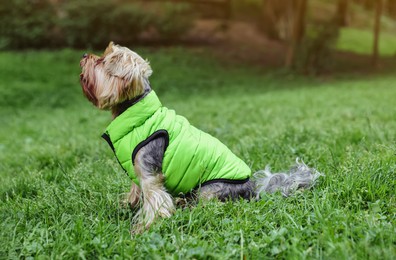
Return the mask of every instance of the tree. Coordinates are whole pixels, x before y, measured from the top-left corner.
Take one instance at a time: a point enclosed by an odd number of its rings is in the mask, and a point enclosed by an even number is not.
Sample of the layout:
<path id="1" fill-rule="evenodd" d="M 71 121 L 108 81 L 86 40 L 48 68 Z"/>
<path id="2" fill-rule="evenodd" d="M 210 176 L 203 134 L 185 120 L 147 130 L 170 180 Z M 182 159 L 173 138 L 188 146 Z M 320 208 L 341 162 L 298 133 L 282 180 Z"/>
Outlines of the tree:
<path id="1" fill-rule="evenodd" d="M 291 37 L 285 63 L 286 67 L 290 68 L 294 62 L 296 50 L 301 42 L 302 38 L 304 37 L 305 31 L 305 20 L 306 16 L 307 0 L 292 0 L 292 2 L 290 5 L 290 13 L 292 16 L 292 22 L 291 26 L 292 28 L 291 33 Z"/>
<path id="2" fill-rule="evenodd" d="M 394 18 L 396 18 L 396 0 L 389 0 L 386 2 L 386 6 L 385 8 L 390 16 Z"/>
<path id="3" fill-rule="evenodd" d="M 261 26 L 265 33 L 269 38 L 278 40 L 279 38 L 279 33 L 276 26 L 278 22 L 279 17 L 276 6 L 275 6 L 277 2 L 273 1 L 268 1 L 264 0 L 262 3 L 262 21 Z"/>
<path id="4" fill-rule="evenodd" d="M 336 22 L 339 27 L 347 26 L 347 21 L 348 7 L 349 1 L 347 0 L 338 0 L 337 5 Z"/>
<path id="5" fill-rule="evenodd" d="M 361 5 L 367 10 L 371 10 L 373 8 L 374 4 L 374 2 L 377 0 L 355 0 L 353 1 Z"/>
<path id="6" fill-rule="evenodd" d="M 271 39 L 280 40 L 285 36 L 283 33 L 281 23 L 288 19 L 288 15 L 290 0 L 261 0 L 261 8 L 260 27 L 266 35 Z"/>
<path id="7" fill-rule="evenodd" d="M 383 0 L 376 0 L 375 5 L 375 16 L 374 31 L 374 35 L 373 54 L 372 58 L 373 64 L 374 66 L 378 66 L 379 49 L 379 45 L 380 25 L 381 19 L 383 4 Z"/>

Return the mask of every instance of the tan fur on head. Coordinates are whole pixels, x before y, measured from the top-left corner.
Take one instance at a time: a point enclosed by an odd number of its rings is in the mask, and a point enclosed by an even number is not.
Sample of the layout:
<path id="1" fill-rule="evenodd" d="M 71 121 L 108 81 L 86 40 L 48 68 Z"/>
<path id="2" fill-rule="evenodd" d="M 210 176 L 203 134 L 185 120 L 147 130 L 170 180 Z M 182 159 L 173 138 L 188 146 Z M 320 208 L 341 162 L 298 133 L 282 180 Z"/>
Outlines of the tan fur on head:
<path id="1" fill-rule="evenodd" d="M 83 58 L 80 62 L 82 69 L 80 76 L 80 80 L 85 96 L 96 106 L 101 109 L 110 109 L 114 106 L 122 102 L 133 98 L 143 93 L 145 84 L 148 84 L 148 78 L 152 75 L 152 70 L 148 62 L 142 58 L 136 53 L 127 48 L 116 45 L 110 42 L 102 57 L 91 54 Z"/>

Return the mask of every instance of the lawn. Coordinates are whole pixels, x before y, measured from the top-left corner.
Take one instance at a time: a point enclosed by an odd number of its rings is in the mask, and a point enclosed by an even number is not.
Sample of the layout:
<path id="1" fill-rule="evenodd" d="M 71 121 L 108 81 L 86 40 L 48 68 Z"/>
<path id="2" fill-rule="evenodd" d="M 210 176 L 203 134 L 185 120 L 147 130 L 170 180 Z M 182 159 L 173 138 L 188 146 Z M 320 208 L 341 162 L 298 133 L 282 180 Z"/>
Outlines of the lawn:
<path id="1" fill-rule="evenodd" d="M 336 46 L 338 50 L 349 51 L 361 54 L 366 54 L 371 55 L 373 51 L 373 32 L 369 30 L 358 29 L 354 28 L 344 28 L 340 31 L 340 35 L 337 41 L 337 46 Z M 382 56 L 396 56 L 396 37 L 394 33 L 386 32 L 381 32 L 379 39 L 379 54 Z"/>
<path id="2" fill-rule="evenodd" d="M 129 180 L 116 161 L 111 151 L 100 136 L 111 119 L 109 113 L 96 110 L 83 96 L 78 81 L 80 52 L 68 50 L 53 52 L 0 52 L 0 242 L 0 259 L 35 257 L 41 259 L 109 258 L 238 259 L 286 258 L 291 259 L 396 259 L 396 105 L 396 76 L 366 76 L 323 80 L 304 78 L 282 72 L 263 72 L 258 69 L 215 62 L 205 51 L 169 48 L 156 50 L 142 49 L 137 51 L 150 60 L 153 68 L 152 85 L 165 105 L 186 116 L 193 124 L 219 138 L 250 165 L 253 171 L 264 168 L 268 163 L 275 171 L 289 168 L 298 157 L 325 174 L 313 189 L 300 192 L 289 198 L 283 198 L 280 194 L 266 195 L 259 201 L 213 202 L 181 208 L 170 218 L 157 221 L 148 232 L 131 237 L 130 233 L 132 212 L 119 206 L 120 195 L 129 190 Z"/>

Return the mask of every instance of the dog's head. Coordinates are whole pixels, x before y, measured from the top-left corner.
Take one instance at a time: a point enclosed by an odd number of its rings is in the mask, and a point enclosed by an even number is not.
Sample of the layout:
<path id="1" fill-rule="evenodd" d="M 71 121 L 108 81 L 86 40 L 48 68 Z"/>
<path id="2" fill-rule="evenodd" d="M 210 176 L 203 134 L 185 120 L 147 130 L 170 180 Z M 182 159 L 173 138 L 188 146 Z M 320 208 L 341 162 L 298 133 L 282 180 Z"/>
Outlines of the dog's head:
<path id="1" fill-rule="evenodd" d="M 142 58 L 136 53 L 127 48 L 115 45 L 111 41 L 104 53 L 101 57 L 91 54 L 84 54 L 80 62 L 82 72 L 80 75 L 80 82 L 85 96 L 96 106 L 101 109 L 110 109 L 114 106 L 122 102 L 133 98 L 143 93 L 145 84 L 148 84 L 148 79 L 152 72 L 151 68 L 148 62 Z"/>

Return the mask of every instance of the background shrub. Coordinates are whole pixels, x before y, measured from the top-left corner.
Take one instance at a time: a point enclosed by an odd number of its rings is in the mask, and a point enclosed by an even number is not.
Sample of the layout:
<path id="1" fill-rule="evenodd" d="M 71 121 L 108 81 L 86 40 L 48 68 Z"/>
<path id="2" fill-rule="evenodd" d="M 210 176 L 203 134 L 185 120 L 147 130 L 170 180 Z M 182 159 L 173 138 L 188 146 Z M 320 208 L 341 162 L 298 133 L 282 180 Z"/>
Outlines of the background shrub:
<path id="1" fill-rule="evenodd" d="M 110 34 L 112 39 L 116 42 L 120 44 L 125 45 L 131 44 L 139 40 L 139 36 L 143 31 L 148 29 L 152 25 L 154 18 L 154 14 L 149 10 L 144 8 L 141 4 L 137 3 L 127 3 L 123 5 L 117 5 L 110 14 L 109 21 L 110 26 L 111 24 L 111 30 Z"/>
<path id="2" fill-rule="evenodd" d="M 54 45 L 54 38 L 52 37 L 55 31 L 56 13 L 52 4 L 47 0 L 37 0 L 33 1 L 19 0 L 7 0 L 0 3 L 0 48 L 22 49 L 23 48 L 36 48 L 46 46 L 50 47 Z"/>
<path id="3" fill-rule="evenodd" d="M 180 3 L 176 4 L 172 3 L 164 3 L 157 6 L 156 15 L 154 25 L 161 39 L 167 41 L 173 41 L 178 39 L 182 36 L 193 26 L 194 18 L 190 4 Z M 158 6 L 160 8 L 158 11 Z"/>
<path id="4" fill-rule="evenodd" d="M 52 3 L 48 0 L 11 0 L 2 2 L 0 6 L 0 48 L 16 49 L 33 48 L 71 47 L 78 48 L 102 48 L 112 40 L 125 46 L 140 41 L 142 32 L 154 29 L 158 34 L 161 41 L 176 41 L 194 25 L 190 5 L 186 4 L 157 3 L 153 4 L 136 1 L 71 0 Z"/>
<path id="5" fill-rule="evenodd" d="M 64 12 L 60 19 L 59 24 L 60 30 L 63 34 L 65 39 L 65 45 L 72 47 L 80 47 L 82 48 L 89 47 L 93 48 L 98 47 L 102 48 L 105 45 L 110 41 L 111 26 L 109 22 L 109 10 L 114 9 L 114 4 L 109 1 L 91 0 L 93 1 L 68 1 L 60 7 Z"/>

